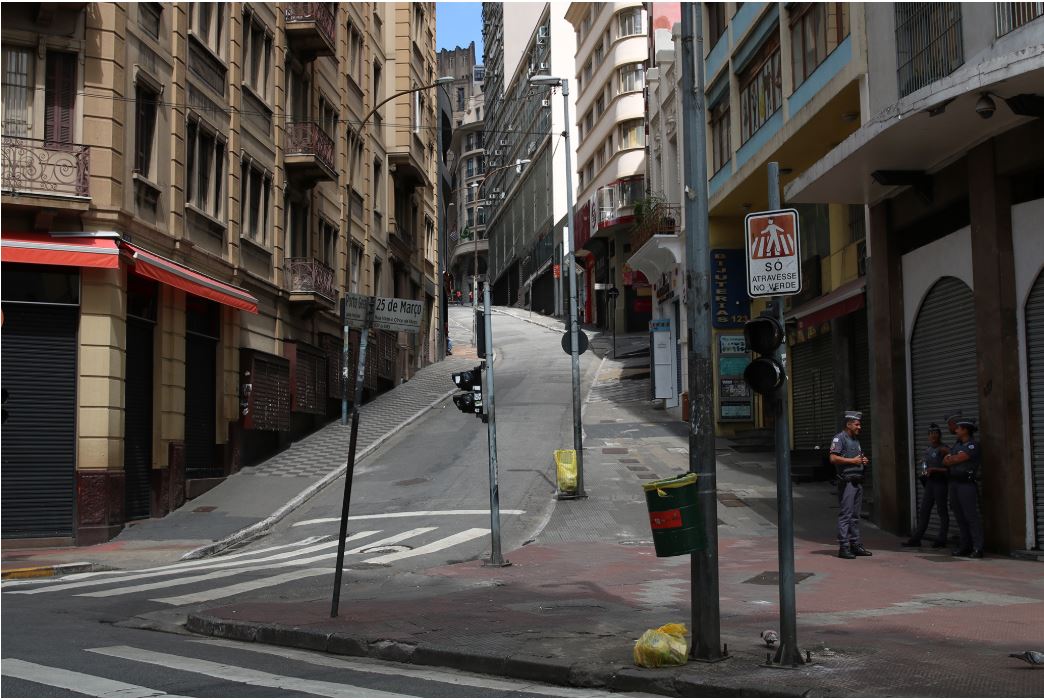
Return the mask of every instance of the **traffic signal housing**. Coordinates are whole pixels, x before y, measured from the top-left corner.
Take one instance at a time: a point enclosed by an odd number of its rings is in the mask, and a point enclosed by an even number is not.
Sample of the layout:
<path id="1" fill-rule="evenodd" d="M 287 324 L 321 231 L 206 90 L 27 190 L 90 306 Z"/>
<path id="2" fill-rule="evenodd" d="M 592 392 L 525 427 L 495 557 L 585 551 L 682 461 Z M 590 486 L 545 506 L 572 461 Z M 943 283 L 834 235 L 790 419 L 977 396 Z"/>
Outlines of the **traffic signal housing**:
<path id="1" fill-rule="evenodd" d="M 785 340 L 785 332 L 779 321 L 771 315 L 763 315 L 745 322 L 744 335 L 748 349 L 759 355 L 744 369 L 744 378 L 754 391 L 761 394 L 772 394 L 780 390 L 787 378 L 784 366 L 775 355 Z"/>
<path id="2" fill-rule="evenodd" d="M 483 400 L 483 394 L 482 377 L 483 365 L 481 364 L 471 369 L 453 373 L 451 377 L 454 384 L 463 392 L 453 395 L 453 402 L 461 412 L 477 415 L 485 422 L 487 417 Z"/>

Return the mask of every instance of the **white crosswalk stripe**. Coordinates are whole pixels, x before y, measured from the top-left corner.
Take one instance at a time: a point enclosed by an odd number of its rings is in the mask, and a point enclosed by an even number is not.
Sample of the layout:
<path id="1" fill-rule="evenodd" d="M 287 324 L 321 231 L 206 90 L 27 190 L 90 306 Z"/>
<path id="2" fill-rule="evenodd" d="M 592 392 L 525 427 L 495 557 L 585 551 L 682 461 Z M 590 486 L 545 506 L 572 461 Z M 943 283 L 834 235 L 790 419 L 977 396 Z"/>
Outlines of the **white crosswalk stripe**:
<path id="1" fill-rule="evenodd" d="M 3 591 L 9 595 L 38 595 L 50 593 L 64 593 L 83 598 L 106 599 L 145 593 L 151 601 L 169 605 L 186 605 L 222 599 L 303 579 L 329 575 L 335 572 L 336 539 L 312 537 L 294 542 L 205 559 L 130 571 L 94 572 L 102 575 L 88 577 L 73 575 L 53 581 Z M 356 545 L 346 549 L 346 569 L 351 569 L 354 563 L 385 565 L 435 553 L 476 540 L 490 533 L 488 528 L 470 528 L 435 539 L 430 539 L 439 527 L 422 525 L 373 540 L 382 531 L 370 530 L 350 534 L 345 540 Z M 248 580 L 230 581 L 224 586 L 218 581 L 252 573 Z M 168 589 L 190 589 L 167 594 Z"/>
<path id="2" fill-rule="evenodd" d="M 4 658 L 0 664 L 0 673 L 6 677 L 14 678 L 94 697 L 109 698 L 181 697 L 137 685 L 86 674 L 66 669 L 45 666 L 14 658 Z"/>
<path id="3" fill-rule="evenodd" d="M 377 697 L 413 697 L 406 695 L 392 693 L 350 685 L 275 674 L 204 660 L 124 646 L 114 646 L 90 649 L 86 651 L 112 657 L 160 666 L 164 668 L 183 671 L 250 685 L 307 693 L 324 697 L 368 698 Z"/>

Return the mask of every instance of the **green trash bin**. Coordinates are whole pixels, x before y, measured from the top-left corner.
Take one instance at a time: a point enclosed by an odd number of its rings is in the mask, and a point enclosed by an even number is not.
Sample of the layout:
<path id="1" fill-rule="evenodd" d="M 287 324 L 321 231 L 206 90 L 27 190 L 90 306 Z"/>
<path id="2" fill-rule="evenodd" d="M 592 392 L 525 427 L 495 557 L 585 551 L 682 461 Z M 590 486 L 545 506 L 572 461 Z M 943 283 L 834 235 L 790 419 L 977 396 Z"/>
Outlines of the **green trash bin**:
<path id="1" fill-rule="evenodd" d="M 657 557 L 677 556 L 707 549 L 697 499 L 696 474 L 688 473 L 677 477 L 650 482 L 643 484 L 647 502 L 655 550 Z"/>

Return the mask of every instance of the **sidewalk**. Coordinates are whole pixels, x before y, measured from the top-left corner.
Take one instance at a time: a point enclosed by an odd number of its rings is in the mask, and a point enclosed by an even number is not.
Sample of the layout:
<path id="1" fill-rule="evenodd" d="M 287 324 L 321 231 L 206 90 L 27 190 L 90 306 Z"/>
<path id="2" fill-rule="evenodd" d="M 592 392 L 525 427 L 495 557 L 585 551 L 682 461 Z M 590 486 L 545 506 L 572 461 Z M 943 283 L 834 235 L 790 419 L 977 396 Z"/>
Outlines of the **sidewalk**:
<path id="1" fill-rule="evenodd" d="M 242 603 L 198 611 L 188 617 L 189 630 L 216 636 L 463 669 L 556 683 L 680 695 L 1039 696 L 1044 688 L 1044 670 L 1007 657 L 1009 652 L 1044 648 L 1044 564 L 997 557 L 980 560 L 956 559 L 931 550 L 903 552 L 898 539 L 865 523 L 865 541 L 875 556 L 846 562 L 835 557 L 836 494 L 824 482 L 794 485 L 799 646 L 812 653 L 812 663 L 797 669 L 766 668 L 762 629 L 779 629 L 773 455 L 735 452 L 726 440 L 718 443 L 719 580 L 722 639 L 731 655 L 725 662 L 656 670 L 637 669 L 630 660 L 633 643 L 645 629 L 669 622 L 689 622 L 689 557 L 657 559 L 653 554 L 641 482 L 688 469 L 687 426 L 650 407 L 638 357 L 604 360 L 585 408 L 585 477 L 588 499 L 557 502 L 549 523 L 535 541 L 506 554 L 510 568 L 489 568 L 472 561 L 386 579 L 375 571 L 348 570 L 340 617 L 331 620 L 327 600 Z M 613 395 L 612 385 L 632 383 L 635 389 Z"/>
<path id="2" fill-rule="evenodd" d="M 94 569 L 116 569 L 160 565 L 186 558 L 207 556 L 258 537 L 324 487 L 344 474 L 351 430 L 337 420 L 324 427 L 259 465 L 246 467 L 211 490 L 190 501 L 166 517 L 132 523 L 113 540 L 96 546 L 40 549 L 3 549 L 3 578 L 29 578 L 59 575 Z M 474 349 L 464 344 L 450 357 L 421 369 L 414 377 L 361 407 L 356 461 L 360 461 L 386 440 L 456 390 L 448 378 L 453 371 L 475 365 Z"/>

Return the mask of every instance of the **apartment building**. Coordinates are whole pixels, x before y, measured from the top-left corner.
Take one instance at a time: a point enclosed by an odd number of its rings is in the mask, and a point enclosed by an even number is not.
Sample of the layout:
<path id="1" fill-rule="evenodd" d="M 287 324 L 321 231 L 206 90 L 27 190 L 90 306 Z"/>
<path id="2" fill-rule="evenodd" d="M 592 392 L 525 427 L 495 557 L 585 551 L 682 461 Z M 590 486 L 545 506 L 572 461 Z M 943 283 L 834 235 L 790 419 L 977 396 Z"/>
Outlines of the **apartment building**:
<path id="1" fill-rule="evenodd" d="M 486 272 L 488 261 L 488 242 L 486 238 L 486 221 L 487 209 L 480 201 L 479 188 L 485 178 L 486 166 L 484 131 L 485 122 L 484 117 L 485 102 L 483 88 L 484 66 L 476 63 L 475 45 L 472 41 L 469 46 L 439 51 L 440 75 L 455 78 L 454 82 L 449 85 L 454 129 L 449 147 L 451 158 L 450 186 L 447 192 L 449 243 L 449 269 L 453 291 L 459 290 L 464 301 L 481 288 L 480 279 Z"/>
<path id="2" fill-rule="evenodd" d="M 434 6 L 430 3 L 57 3 L 2 6 L 3 95 L 2 167 L 4 538 L 41 538 L 84 545 L 109 540 L 130 520 L 161 516 L 229 475 L 307 433 L 340 412 L 342 334 L 336 302 L 345 291 L 422 299 L 427 311 L 419 337 L 375 333 L 364 386 L 370 395 L 393 385 L 433 358 L 438 325 L 434 231 L 434 100 L 427 95 L 393 101 L 362 123 L 369 110 L 386 96 L 434 81 Z"/>
<path id="3" fill-rule="evenodd" d="M 1039 228 L 1044 212 L 1044 11 L 1041 3 L 867 3 L 860 14 L 868 37 L 866 75 L 860 86 L 858 129 L 835 142 L 813 162 L 798 166 L 785 192 L 787 201 L 803 203 L 836 202 L 867 207 L 867 285 L 873 382 L 875 500 L 882 525 L 905 532 L 914 524 L 920 487 L 912 467 L 930 423 L 940 423 L 948 411 L 959 410 L 979 421 L 983 463 L 980 496 L 988 548 L 1004 553 L 1044 549 L 1044 272 L 1044 239 Z"/>
<path id="4" fill-rule="evenodd" d="M 563 275 L 556 278 L 563 255 L 563 230 L 567 212 L 566 159 L 563 134 L 568 128 L 572 144 L 576 143 L 575 124 L 566 124 L 560 87 L 534 86 L 529 79 L 540 74 L 569 79 L 574 73 L 575 34 L 565 20 L 566 3 L 483 3 L 485 131 L 486 175 L 479 190 L 486 216 L 489 251 L 488 278 L 495 303 L 522 306 L 550 313 L 561 307 Z M 574 114 L 574 85 L 568 97 L 570 114 Z"/>
<path id="5" fill-rule="evenodd" d="M 645 4 L 637 2 L 570 3 L 566 16 L 575 32 L 576 118 L 579 138 L 576 167 L 577 174 L 576 247 L 583 256 L 584 271 L 582 289 L 584 319 L 592 324 L 625 332 L 646 331 L 652 314 L 652 289 L 646 276 L 627 264 L 632 251 L 630 236 L 636 222 L 636 210 L 646 197 L 645 166 L 646 127 L 644 90 L 649 20 Z M 613 287 L 620 292 L 615 301 L 608 291 Z"/>

